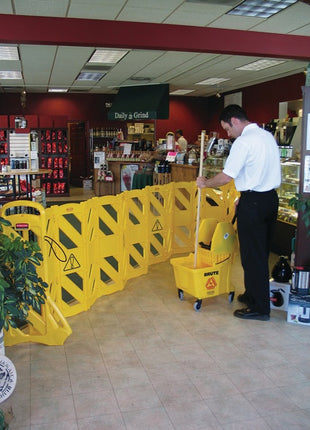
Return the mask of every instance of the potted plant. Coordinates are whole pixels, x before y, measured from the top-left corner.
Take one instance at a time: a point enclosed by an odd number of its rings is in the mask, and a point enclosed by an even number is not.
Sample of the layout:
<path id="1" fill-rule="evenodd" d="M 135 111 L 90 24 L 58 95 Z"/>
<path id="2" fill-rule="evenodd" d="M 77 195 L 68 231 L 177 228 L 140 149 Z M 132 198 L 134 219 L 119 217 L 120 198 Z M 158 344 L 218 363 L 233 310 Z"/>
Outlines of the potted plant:
<path id="1" fill-rule="evenodd" d="M 310 235 L 310 198 L 305 197 L 300 194 L 296 194 L 295 197 L 291 198 L 289 201 L 289 205 L 292 207 L 301 214 L 302 218 L 304 222 L 308 232 L 307 234 Z"/>
<path id="2" fill-rule="evenodd" d="M 15 387 L 14 378 L 15 367 L 5 355 L 3 335 L 3 329 L 8 330 L 9 326 L 14 328 L 19 327 L 26 322 L 29 323 L 27 319 L 30 307 L 39 312 L 42 304 L 44 304 L 46 296 L 45 291 L 48 286 L 37 273 L 37 268 L 43 259 L 40 249 L 37 243 L 25 240 L 10 227 L 11 223 L 0 216 L 0 403 L 6 399 L 13 391 Z M 8 391 L 8 384 L 13 390 Z"/>

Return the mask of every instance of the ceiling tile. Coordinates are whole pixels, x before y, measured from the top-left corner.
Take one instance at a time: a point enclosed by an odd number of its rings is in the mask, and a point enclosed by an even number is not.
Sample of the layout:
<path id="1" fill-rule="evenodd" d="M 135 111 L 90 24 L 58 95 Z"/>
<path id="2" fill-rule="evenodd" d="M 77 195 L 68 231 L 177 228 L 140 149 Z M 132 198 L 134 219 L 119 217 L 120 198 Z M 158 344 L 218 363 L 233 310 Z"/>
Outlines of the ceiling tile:
<path id="1" fill-rule="evenodd" d="M 99 19 L 112 20 L 116 18 L 121 10 L 123 6 L 126 2 L 125 0 L 92 0 L 91 5 L 87 1 L 81 0 L 71 0 L 70 5 L 67 16 L 70 17 L 78 18 L 82 17 L 88 19 Z"/>
<path id="2" fill-rule="evenodd" d="M 29 1 L 25 0 L 14 0 L 16 14 L 21 15 L 46 16 L 65 17 L 68 6 L 69 1 L 67 0 L 58 1 L 44 0 L 33 0 Z M 2 13 L 2 6 L 1 11 Z"/>
<path id="3" fill-rule="evenodd" d="M 4 14 L 11 14 L 13 13 L 12 4 L 11 0 L 1 0 L 1 13 Z"/>
<path id="4" fill-rule="evenodd" d="M 232 15 L 227 15 L 225 14 L 208 25 L 208 27 L 219 28 L 233 29 L 240 30 L 247 30 L 251 28 L 259 23 L 264 21 L 263 18 L 252 17 Z"/>
<path id="5" fill-rule="evenodd" d="M 205 26 L 211 23 L 227 11 L 231 9 L 231 7 L 225 6 L 221 6 L 216 4 L 212 5 L 209 4 L 207 5 L 191 3 L 183 3 L 177 10 L 164 20 L 164 23 L 171 24 L 188 25 L 192 25 Z"/>
<path id="6" fill-rule="evenodd" d="M 56 54 L 55 61 L 52 71 L 50 81 L 50 85 L 57 86 L 64 86 L 71 85 L 83 67 L 83 66 L 93 52 L 94 48 L 84 47 L 59 47 Z"/>
<path id="7" fill-rule="evenodd" d="M 28 85 L 47 85 L 48 83 L 56 52 L 56 46 L 30 45 L 22 45 L 19 47 L 21 59 L 23 64 L 23 73 L 25 81 Z"/>

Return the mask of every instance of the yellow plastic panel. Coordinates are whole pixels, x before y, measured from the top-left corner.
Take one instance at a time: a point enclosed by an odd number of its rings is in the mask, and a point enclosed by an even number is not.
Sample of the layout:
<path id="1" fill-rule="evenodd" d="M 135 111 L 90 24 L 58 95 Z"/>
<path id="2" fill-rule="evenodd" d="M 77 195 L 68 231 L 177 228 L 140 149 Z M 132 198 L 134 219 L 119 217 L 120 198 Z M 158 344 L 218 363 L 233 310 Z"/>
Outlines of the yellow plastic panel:
<path id="1" fill-rule="evenodd" d="M 172 253 L 182 253 L 193 250 L 194 244 L 195 223 L 196 211 L 196 198 L 197 188 L 195 182 L 175 182 L 171 184 L 174 192 L 172 196 L 172 210 L 173 216 L 172 220 L 173 230 Z"/>
<path id="2" fill-rule="evenodd" d="M 52 267 L 53 271 L 49 279 L 50 283 L 51 295 L 64 316 L 70 316 L 89 309 L 86 270 L 86 255 L 84 235 L 83 229 L 85 225 L 85 218 L 84 203 L 78 204 L 67 204 L 53 207 L 52 216 L 49 220 L 46 233 L 45 238 L 49 246 L 47 261 L 48 267 Z"/>
<path id="3" fill-rule="evenodd" d="M 149 248 L 150 235 L 148 228 L 148 218 L 149 214 L 148 193 L 145 189 L 141 190 L 134 190 L 122 193 L 123 199 L 123 217 L 124 239 L 124 278 L 125 280 L 145 274 L 148 270 Z"/>
<path id="4" fill-rule="evenodd" d="M 172 204 L 171 206 L 173 188 L 168 185 L 157 186 L 157 185 L 145 189 L 148 194 L 148 201 L 149 205 L 148 216 L 149 221 L 148 225 L 150 241 L 149 252 L 149 264 L 153 264 L 165 261 L 170 256 L 172 243 Z"/>
<path id="5" fill-rule="evenodd" d="M 116 196 L 105 196 L 89 200 L 85 205 L 86 216 L 85 217 L 85 243 L 87 258 L 87 272 L 90 306 L 101 296 L 113 293 L 124 288 L 124 283 L 123 274 L 124 270 L 123 263 L 123 253 L 124 243 L 122 218 L 123 208 L 123 199 L 121 194 Z"/>
<path id="6" fill-rule="evenodd" d="M 11 346 L 19 343 L 30 342 L 36 342 L 48 345 L 62 345 L 67 338 L 72 332 L 71 328 L 55 304 L 48 295 L 45 304 L 41 306 L 41 315 L 32 309 L 29 312 L 28 319 L 30 323 L 21 328 L 14 329 L 10 327 L 8 331 L 4 331 L 5 346 Z"/>

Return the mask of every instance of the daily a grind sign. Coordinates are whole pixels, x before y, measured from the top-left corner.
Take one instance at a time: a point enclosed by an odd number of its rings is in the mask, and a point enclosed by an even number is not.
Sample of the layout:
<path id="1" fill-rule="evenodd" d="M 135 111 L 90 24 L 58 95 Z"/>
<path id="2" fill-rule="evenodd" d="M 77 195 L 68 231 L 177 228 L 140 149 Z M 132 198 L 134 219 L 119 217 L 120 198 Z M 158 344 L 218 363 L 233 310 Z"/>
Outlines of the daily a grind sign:
<path id="1" fill-rule="evenodd" d="M 138 120 L 163 119 L 169 119 L 169 84 L 155 84 L 153 85 L 132 86 L 120 88 L 119 92 L 116 97 L 108 113 L 108 120 L 121 120 L 125 121 Z"/>

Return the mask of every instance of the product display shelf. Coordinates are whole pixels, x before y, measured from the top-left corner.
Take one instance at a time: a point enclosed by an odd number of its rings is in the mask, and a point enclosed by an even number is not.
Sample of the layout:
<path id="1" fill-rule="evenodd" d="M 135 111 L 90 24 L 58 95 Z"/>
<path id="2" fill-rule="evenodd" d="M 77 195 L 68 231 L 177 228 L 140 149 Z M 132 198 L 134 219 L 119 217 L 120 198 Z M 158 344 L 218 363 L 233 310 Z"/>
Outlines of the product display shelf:
<path id="1" fill-rule="evenodd" d="M 4 166 L 9 165 L 9 152 L 8 133 L 8 129 L 5 129 L 1 128 L 0 131 L 0 161 L 1 167 Z"/>
<path id="2" fill-rule="evenodd" d="M 52 129 L 48 128 L 46 129 L 39 129 L 40 149 L 40 168 L 52 169 L 51 173 L 43 175 L 42 180 L 42 187 L 45 191 L 47 196 L 69 196 L 69 161 L 67 135 L 67 128 L 62 128 Z"/>
<path id="3" fill-rule="evenodd" d="M 149 143 L 149 145 L 154 147 L 155 145 L 155 139 L 154 124 L 152 123 L 127 123 L 127 139 L 134 142 L 144 140 Z"/>

